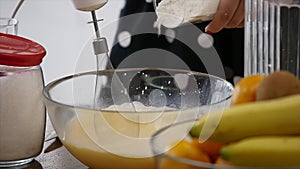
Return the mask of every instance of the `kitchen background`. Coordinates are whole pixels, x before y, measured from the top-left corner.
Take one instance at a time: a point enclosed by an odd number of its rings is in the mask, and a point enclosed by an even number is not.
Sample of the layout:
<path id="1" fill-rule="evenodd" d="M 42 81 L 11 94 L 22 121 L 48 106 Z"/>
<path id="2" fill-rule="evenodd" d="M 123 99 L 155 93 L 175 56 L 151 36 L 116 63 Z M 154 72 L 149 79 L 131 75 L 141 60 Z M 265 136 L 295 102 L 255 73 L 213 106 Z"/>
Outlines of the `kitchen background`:
<path id="1" fill-rule="evenodd" d="M 94 29 L 92 24 L 87 24 L 87 22 L 92 20 L 90 12 L 83 12 L 76 10 L 71 0 L 25 0 L 16 16 L 19 21 L 18 30 L 18 35 L 30 39 L 39 43 L 45 47 L 47 51 L 47 54 L 41 65 L 44 72 L 45 84 L 64 76 L 73 74 L 76 72 L 76 64 L 78 63 L 78 59 L 82 56 L 82 51 L 87 50 L 87 45 L 93 37 L 94 33 Z M 108 24 L 110 31 L 104 31 L 101 35 L 106 37 L 108 42 L 109 48 L 111 48 L 117 27 L 116 23 L 119 17 L 120 11 L 125 4 L 125 0 L 109 0 L 107 4 L 102 8 L 100 10 L 96 11 L 98 19 L 102 18 L 105 20 L 99 23 L 100 27 L 105 28 Z M 10 17 L 12 14 L 19 0 L 0 0 L 0 17 Z M 87 67 L 91 68 L 93 67 L 88 65 L 94 61 L 87 58 Z M 95 57 L 92 54 L 91 52 L 91 57 Z"/>

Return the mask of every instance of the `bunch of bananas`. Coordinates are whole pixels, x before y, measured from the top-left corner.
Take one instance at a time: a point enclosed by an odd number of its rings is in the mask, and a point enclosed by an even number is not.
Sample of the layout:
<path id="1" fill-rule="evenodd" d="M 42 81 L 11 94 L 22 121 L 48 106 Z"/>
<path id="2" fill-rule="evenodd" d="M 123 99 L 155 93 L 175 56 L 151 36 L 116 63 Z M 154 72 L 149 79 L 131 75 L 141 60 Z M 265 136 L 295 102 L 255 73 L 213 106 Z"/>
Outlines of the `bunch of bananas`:
<path id="1" fill-rule="evenodd" d="M 222 112 L 210 113 L 201 118 L 190 130 L 190 134 L 194 137 L 198 137 L 202 140 L 205 139 L 209 141 L 225 144 L 220 151 L 221 158 L 231 164 L 237 165 L 266 167 L 270 166 L 274 167 L 293 166 L 300 166 L 300 93 L 296 92 L 274 98 L 256 101 L 251 101 L 232 106 Z M 291 82 L 283 82 L 287 84 Z"/>

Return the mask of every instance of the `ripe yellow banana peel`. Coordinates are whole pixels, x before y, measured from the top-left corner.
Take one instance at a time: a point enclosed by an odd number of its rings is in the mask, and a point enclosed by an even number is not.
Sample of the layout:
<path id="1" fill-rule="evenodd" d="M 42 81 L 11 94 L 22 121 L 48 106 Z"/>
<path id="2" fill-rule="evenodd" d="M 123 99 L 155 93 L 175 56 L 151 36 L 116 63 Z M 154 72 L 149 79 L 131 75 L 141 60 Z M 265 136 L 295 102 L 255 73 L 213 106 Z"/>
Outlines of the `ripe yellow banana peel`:
<path id="1" fill-rule="evenodd" d="M 242 104 L 224 110 L 223 112 L 209 113 L 204 116 L 191 128 L 190 133 L 192 137 L 200 137 L 201 140 L 208 140 L 216 142 L 227 143 L 237 141 L 248 137 L 270 135 L 293 135 L 300 134 L 300 93 L 295 95 L 293 95 L 275 99 Z"/>
<path id="2" fill-rule="evenodd" d="M 300 166 L 300 136 L 260 136 L 258 137 L 250 137 L 223 147 L 220 154 L 223 159 L 235 165 L 247 166 L 264 167 L 285 167 Z"/>

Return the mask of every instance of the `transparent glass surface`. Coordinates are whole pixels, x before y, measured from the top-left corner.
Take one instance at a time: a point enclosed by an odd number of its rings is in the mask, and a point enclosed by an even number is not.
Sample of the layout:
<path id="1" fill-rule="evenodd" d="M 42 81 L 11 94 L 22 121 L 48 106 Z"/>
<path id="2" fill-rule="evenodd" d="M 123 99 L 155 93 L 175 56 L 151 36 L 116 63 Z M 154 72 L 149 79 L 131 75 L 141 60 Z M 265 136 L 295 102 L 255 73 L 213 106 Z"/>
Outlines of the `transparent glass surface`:
<path id="1" fill-rule="evenodd" d="M 42 92 L 44 87 L 43 74 L 40 66 L 24 67 L 19 67 L 0 65 L 0 140 L 0 168 L 5 167 L 22 165 L 30 162 L 42 152 L 44 141 L 46 118 L 46 110 L 42 96 Z"/>
<path id="2" fill-rule="evenodd" d="M 150 145 L 150 139 L 152 134 L 163 127 L 178 122 L 188 120 L 194 120 L 211 111 L 226 108 L 230 105 L 230 100 L 233 87 L 229 82 L 214 76 L 188 71 L 169 69 L 148 68 L 140 69 L 121 69 L 113 71 L 107 70 L 77 74 L 59 79 L 47 85 L 44 90 L 44 97 L 48 112 L 53 125 L 60 139 L 70 152 L 79 160 L 91 168 L 141 168 L 145 169 L 150 168 L 155 168 L 154 160 Z M 136 107 L 136 112 L 128 111 L 127 103 L 119 103 L 118 97 L 122 97 L 122 95 L 129 95 Z M 116 73 L 124 86 L 124 90 L 116 91 L 112 91 L 114 83 Z M 101 84 L 101 91 L 95 94 L 95 80 L 98 79 L 98 85 Z M 97 103 L 93 102 L 95 97 L 99 99 Z"/>
<path id="3" fill-rule="evenodd" d="M 151 146 L 153 153 L 158 155 L 155 156 L 156 166 L 157 169 L 167 169 L 165 164 L 163 165 L 161 164 L 167 162 L 173 166 L 179 166 L 186 169 L 298 169 L 300 166 L 294 167 L 266 167 L 236 166 L 224 164 L 215 164 L 204 162 L 193 160 L 172 155 L 165 153 L 169 150 L 172 149 L 172 145 L 177 142 L 184 139 L 186 135 L 188 138 L 187 133 L 195 122 L 196 121 L 186 121 L 184 122 L 180 122 L 166 127 L 159 130 L 152 136 L 151 141 Z"/>
<path id="4" fill-rule="evenodd" d="M 3 33 L 17 35 L 18 33 L 18 20 L 14 18 L 1 18 L 0 16 L 0 32 Z"/>

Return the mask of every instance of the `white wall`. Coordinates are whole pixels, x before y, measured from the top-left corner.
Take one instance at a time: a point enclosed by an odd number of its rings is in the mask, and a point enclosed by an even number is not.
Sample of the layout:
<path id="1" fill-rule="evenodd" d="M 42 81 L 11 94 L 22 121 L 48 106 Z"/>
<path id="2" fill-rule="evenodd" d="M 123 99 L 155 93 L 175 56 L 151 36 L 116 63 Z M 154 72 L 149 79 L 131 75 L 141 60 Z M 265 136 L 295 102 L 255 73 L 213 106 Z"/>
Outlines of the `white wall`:
<path id="1" fill-rule="evenodd" d="M 42 64 L 46 84 L 63 76 L 74 74 L 78 58 L 89 41 L 93 38 L 94 32 L 93 25 L 88 25 L 87 22 L 91 20 L 91 14 L 88 12 L 77 11 L 70 0 L 25 0 L 21 8 L 16 17 L 19 21 L 19 30 L 18 35 L 35 41 L 43 45 L 47 49 L 47 54 Z M 124 6 L 125 0 L 109 0 L 108 4 L 101 9 L 97 11 L 97 16 L 104 19 L 104 21 L 99 23 L 101 27 L 105 27 L 105 25 L 109 25 L 117 20 L 119 16 L 121 8 Z M 0 0 L 0 17 L 10 17 L 19 0 Z M 104 36 L 108 39 L 110 48 L 114 38 L 117 27 L 116 24 L 111 30 L 102 34 Z"/>

